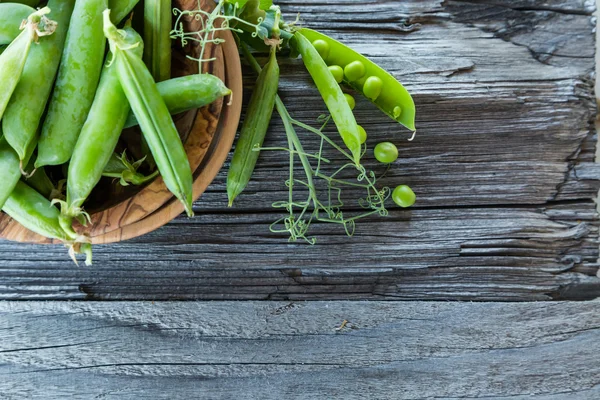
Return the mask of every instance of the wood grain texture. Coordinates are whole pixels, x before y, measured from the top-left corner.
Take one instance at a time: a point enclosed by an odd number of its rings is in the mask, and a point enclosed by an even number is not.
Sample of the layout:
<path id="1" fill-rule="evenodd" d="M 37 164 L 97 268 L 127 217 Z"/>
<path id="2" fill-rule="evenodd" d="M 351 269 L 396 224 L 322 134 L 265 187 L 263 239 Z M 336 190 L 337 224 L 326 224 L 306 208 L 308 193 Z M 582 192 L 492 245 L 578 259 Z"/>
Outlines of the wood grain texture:
<path id="1" fill-rule="evenodd" d="M 91 399 L 182 399 L 187 398 L 238 399 L 435 399 L 597 399 L 600 394 L 600 302 L 583 302 L 504 304 L 500 303 L 372 302 L 311 302 L 307 303 L 221 302 L 208 303 L 46 302 L 0 302 L 0 392 L 5 399 Z"/>
<path id="2" fill-rule="evenodd" d="M 409 183 L 418 195 L 417 207 L 411 210 L 392 209 L 389 218 L 373 218 L 359 224 L 355 238 L 348 239 L 340 228 L 316 224 L 317 246 L 287 243 L 285 235 L 269 233 L 268 225 L 281 216 L 270 203 L 286 198 L 287 158 L 283 153 L 262 153 L 252 182 L 234 209 L 226 209 L 225 169 L 196 203 L 197 219 L 179 218 L 160 230 L 129 242 L 96 247 L 94 267 L 83 269 L 72 266 L 61 248 L 0 243 L 0 299 L 282 299 L 540 300 L 561 299 L 593 299 L 600 294 L 598 271 L 598 217 L 593 200 L 598 192 L 600 171 L 594 162 L 596 105 L 593 93 L 594 49 L 593 1 L 439 1 L 435 0 L 346 2 L 339 0 L 311 0 L 303 2 L 278 1 L 289 20 L 299 12 L 305 25 L 320 29 L 375 60 L 401 80 L 413 95 L 417 106 L 417 139 L 407 143 L 408 133 L 359 97 L 355 116 L 369 133 L 369 145 L 392 138 L 400 147 L 400 157 L 382 182 L 390 186 Z M 294 117 L 309 123 L 326 110 L 299 60 L 281 60 L 281 94 Z M 285 146 L 285 138 L 279 118 L 275 118 L 265 146 Z M 307 149 L 315 150 L 319 142 L 301 131 Z M 251 70 L 245 69 L 247 92 L 253 81 Z M 368 162 L 379 173 L 384 169 Z M 347 197 L 359 197 L 352 190 Z"/>

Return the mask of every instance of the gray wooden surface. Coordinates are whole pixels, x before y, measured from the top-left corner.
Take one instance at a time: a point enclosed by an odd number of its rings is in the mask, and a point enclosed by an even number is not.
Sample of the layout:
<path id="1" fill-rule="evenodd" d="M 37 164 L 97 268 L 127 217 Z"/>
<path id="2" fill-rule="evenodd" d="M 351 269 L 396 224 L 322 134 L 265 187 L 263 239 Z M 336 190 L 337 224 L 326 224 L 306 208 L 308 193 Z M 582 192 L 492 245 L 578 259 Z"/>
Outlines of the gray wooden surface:
<path id="1" fill-rule="evenodd" d="M 594 97 L 594 0 L 392 1 L 288 0 L 279 2 L 289 18 L 299 11 L 307 25 L 321 29 L 375 59 L 408 86 L 417 104 L 419 134 L 414 142 L 406 143 L 407 134 L 360 99 L 356 111 L 358 121 L 368 129 L 370 145 L 393 137 L 402 155 L 384 180 L 387 185 L 411 184 L 419 196 L 417 208 L 391 211 L 389 218 L 372 218 L 360 224 L 353 240 L 331 226 L 317 225 L 318 245 L 288 244 L 284 236 L 269 233 L 268 225 L 280 216 L 269 205 L 285 197 L 285 156 L 265 153 L 259 163 L 256 177 L 235 208 L 227 210 L 223 171 L 195 207 L 199 217 L 191 220 L 181 217 L 152 234 L 125 243 L 96 247 L 94 267 L 74 267 L 61 248 L 0 242 L 0 301 L 0 326 L 0 399 L 394 399 L 496 399 L 551 400 L 600 398 L 600 303 L 598 216 L 594 202 L 599 186 L 600 167 L 594 163 L 596 107 Z M 309 122 L 325 110 L 298 60 L 282 60 L 281 93 L 295 118 Z M 282 124 L 274 122 L 266 145 L 284 145 Z M 281 300 L 275 301 L 153 302 L 154 300 Z M 300 300 L 413 300 L 409 301 L 298 301 Z M 34 301 L 36 300 L 117 300 L 113 301 Z M 317 143 L 303 135 L 309 149 Z M 556 302 L 538 300 L 581 300 Z"/>
<path id="2" fill-rule="evenodd" d="M 377 399 L 599 399 L 600 392 L 600 301 L 586 302 L 494 303 L 421 302 L 182 302 L 0 302 L 0 399 Z"/>
<path id="3" fill-rule="evenodd" d="M 418 110 L 418 137 L 407 143 L 408 134 L 362 99 L 357 103 L 356 118 L 370 132 L 369 146 L 391 137 L 400 147 L 401 156 L 383 181 L 390 186 L 410 184 L 418 195 L 417 208 L 405 211 L 393 208 L 388 218 L 373 218 L 359 224 L 355 238 L 348 239 L 338 226 L 315 225 L 318 245 L 288 244 L 286 236 L 270 233 L 267 226 L 282 215 L 271 208 L 271 202 L 286 198 L 284 182 L 287 158 L 283 153 L 264 153 L 260 159 L 255 178 L 234 209 L 226 209 L 225 170 L 196 204 L 196 219 L 181 218 L 148 236 L 115 245 L 95 247 L 95 265 L 90 268 L 72 266 L 63 248 L 0 242 L 0 299 L 93 299 L 122 300 L 151 299 L 337 299 L 518 300 L 593 299 L 600 294 L 598 271 L 598 218 L 593 200 L 597 193 L 600 169 L 593 161 L 596 139 L 593 123 L 597 111 L 593 93 L 594 48 L 593 1 L 506 1 L 436 1 L 432 0 L 344 2 L 340 0 L 314 0 L 301 2 L 279 1 L 289 19 L 299 12 L 307 25 L 321 29 L 376 60 L 401 80 L 413 94 Z M 325 109 L 299 60 L 282 60 L 281 93 L 295 118 L 311 123 Z M 266 145 L 285 145 L 281 123 L 276 118 Z M 308 149 L 317 143 L 305 134 Z"/>

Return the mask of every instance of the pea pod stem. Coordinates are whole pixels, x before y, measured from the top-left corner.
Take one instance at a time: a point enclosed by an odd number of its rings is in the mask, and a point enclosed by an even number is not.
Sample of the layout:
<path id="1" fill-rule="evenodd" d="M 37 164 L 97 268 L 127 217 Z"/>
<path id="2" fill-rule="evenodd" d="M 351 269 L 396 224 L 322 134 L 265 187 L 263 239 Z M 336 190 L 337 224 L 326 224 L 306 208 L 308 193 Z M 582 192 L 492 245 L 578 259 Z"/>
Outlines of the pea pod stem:
<path id="1" fill-rule="evenodd" d="M 110 10 L 104 10 L 104 29 L 105 35 L 109 40 L 111 51 L 114 56 L 113 63 L 118 73 L 119 81 L 137 119 L 167 188 L 182 202 L 188 215 L 193 217 L 192 203 L 193 199 L 192 186 L 193 182 L 191 168 L 185 150 L 167 107 L 158 90 L 152 76 L 140 57 L 133 52 L 136 46 L 124 42 L 121 33 L 112 23 L 110 19 Z"/>

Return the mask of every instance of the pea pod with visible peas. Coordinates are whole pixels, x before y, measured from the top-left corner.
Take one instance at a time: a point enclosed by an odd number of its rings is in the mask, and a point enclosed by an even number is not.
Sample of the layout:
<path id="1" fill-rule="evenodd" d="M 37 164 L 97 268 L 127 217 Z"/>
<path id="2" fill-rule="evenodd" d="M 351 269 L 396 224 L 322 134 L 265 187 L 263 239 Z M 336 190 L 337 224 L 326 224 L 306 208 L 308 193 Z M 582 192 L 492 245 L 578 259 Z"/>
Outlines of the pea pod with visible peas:
<path id="1" fill-rule="evenodd" d="M 84 202 L 101 178 L 105 167 L 108 163 L 114 151 L 130 110 L 129 103 L 120 83 L 116 62 L 113 61 L 114 54 L 110 54 L 108 60 L 104 66 L 96 94 L 87 118 L 76 143 L 69 165 L 68 174 L 66 203 L 62 208 L 62 217 L 65 224 L 70 225 L 72 219 L 82 214 L 81 208 Z M 124 46 L 132 46 L 131 50 L 137 58 L 142 56 L 143 48 L 140 35 L 127 25 L 121 32 L 121 39 Z"/>
<path id="2" fill-rule="evenodd" d="M 49 104 L 47 116 L 43 124 L 38 147 L 38 156 L 35 164 L 36 168 L 47 165 L 58 165 L 67 162 L 71 156 L 79 134 L 84 124 L 94 98 L 103 63 L 106 39 L 103 34 L 101 13 L 107 6 L 107 0 L 76 1 L 72 16 L 53 93 Z"/>
<path id="3" fill-rule="evenodd" d="M 11 97 L 21 78 L 31 47 L 32 42 L 37 40 L 41 36 L 46 36 L 52 34 L 56 26 L 54 22 L 44 16 L 50 12 L 48 6 L 29 15 L 27 20 L 22 22 L 23 30 L 11 44 L 6 49 L 0 56 L 0 118 L 1 120 Z"/>
<path id="4" fill-rule="evenodd" d="M 31 143 L 36 139 L 39 125 L 51 92 L 59 64 L 75 0 L 50 0 L 47 5 L 52 11 L 51 15 L 58 25 L 54 33 L 31 48 L 21 77 L 9 102 L 1 122 L 6 140 L 15 149 L 21 160 L 25 159 L 25 154 Z"/>
<path id="5" fill-rule="evenodd" d="M 122 34 L 112 23 L 110 19 L 110 10 L 104 10 L 104 32 L 109 41 L 113 59 L 114 66 L 117 70 L 120 82 L 124 92 L 136 117 L 153 156 L 159 171 L 167 187 L 183 204 L 188 215 L 193 216 L 192 204 L 193 198 L 192 186 L 193 182 L 191 169 L 188 158 L 174 123 L 150 73 L 140 57 L 135 54 L 133 46 L 124 42 Z"/>
<path id="6" fill-rule="evenodd" d="M 316 85 L 328 108 L 340 134 L 345 144 L 351 152 L 355 163 L 359 166 L 361 154 L 360 133 L 354 115 L 346 98 L 334 76 L 330 71 L 318 50 L 302 33 L 303 29 L 294 34 L 293 43 L 300 54 L 307 69 Z M 317 42 L 322 53 L 324 51 L 322 45 Z"/>
<path id="7" fill-rule="evenodd" d="M 329 66 L 339 66 L 344 68 L 345 80 L 351 87 L 360 92 L 371 101 L 386 114 L 410 130 L 415 132 L 415 107 L 413 99 L 404 86 L 386 71 L 367 58 L 343 44 L 319 32 L 307 28 L 303 28 L 297 31 L 311 42 L 318 42 L 322 53 L 326 55 L 325 60 Z"/>
<path id="8" fill-rule="evenodd" d="M 0 3 L 0 45 L 5 45 L 9 44 L 21 33 L 21 29 L 20 29 L 22 21 L 35 12 L 33 8 L 23 4 L 13 3 Z"/>
<path id="9" fill-rule="evenodd" d="M 276 58 L 276 48 L 271 48 L 269 60 L 260 73 L 249 103 L 247 112 L 234 153 L 228 173 L 227 182 L 227 191 L 230 207 L 234 200 L 246 187 L 255 168 L 259 153 L 255 148 L 262 146 L 274 108 L 278 87 L 280 70 Z"/>

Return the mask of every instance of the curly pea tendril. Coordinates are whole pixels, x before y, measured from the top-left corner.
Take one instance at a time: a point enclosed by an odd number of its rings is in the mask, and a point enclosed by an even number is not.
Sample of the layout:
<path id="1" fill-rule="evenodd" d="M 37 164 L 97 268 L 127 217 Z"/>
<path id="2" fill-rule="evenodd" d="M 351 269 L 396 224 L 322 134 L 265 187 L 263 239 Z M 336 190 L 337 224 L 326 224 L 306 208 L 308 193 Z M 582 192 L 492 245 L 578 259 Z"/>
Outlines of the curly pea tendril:
<path id="1" fill-rule="evenodd" d="M 200 44 L 200 53 L 198 58 L 188 55 L 185 57 L 199 63 L 200 71 L 202 71 L 202 64 L 210 62 L 215 60 L 215 58 L 204 58 L 206 46 L 210 44 L 218 45 L 225 42 L 224 39 L 217 37 L 218 32 L 223 31 L 229 31 L 241 33 L 241 29 L 232 26 L 232 22 L 236 22 L 251 27 L 255 30 L 252 34 L 253 38 L 259 35 L 259 26 L 248 22 L 236 16 L 235 10 L 232 15 L 225 15 L 222 11 L 223 1 L 218 2 L 212 12 L 203 11 L 199 0 L 196 9 L 192 10 L 182 10 L 174 7 L 172 11 L 176 18 L 174 28 L 171 32 L 171 38 L 179 40 L 184 48 L 190 42 L 195 42 Z M 197 31 L 187 32 L 184 28 L 184 20 L 189 20 L 191 19 L 200 22 L 202 28 Z M 263 22 L 260 17 L 258 23 Z M 237 9 L 237 3 L 233 6 Z"/>

